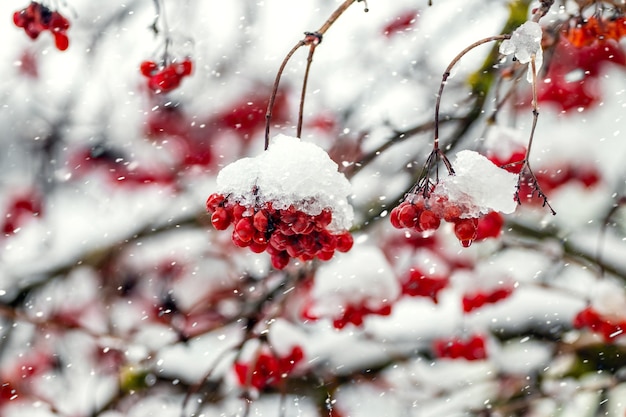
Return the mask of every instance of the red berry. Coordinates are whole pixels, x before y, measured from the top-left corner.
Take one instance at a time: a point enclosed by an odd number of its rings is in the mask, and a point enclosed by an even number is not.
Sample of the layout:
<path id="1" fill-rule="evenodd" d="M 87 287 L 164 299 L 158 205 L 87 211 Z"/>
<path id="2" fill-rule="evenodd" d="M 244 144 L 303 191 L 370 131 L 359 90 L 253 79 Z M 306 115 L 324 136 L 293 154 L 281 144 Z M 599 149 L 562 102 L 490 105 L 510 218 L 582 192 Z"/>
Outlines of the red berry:
<path id="1" fill-rule="evenodd" d="M 158 68 L 156 63 L 152 61 L 143 61 L 140 65 L 140 71 L 143 75 L 147 77 L 151 77 L 157 69 Z"/>
<path id="2" fill-rule="evenodd" d="M 453 223 L 459 220 L 459 219 L 462 214 L 462 210 L 459 206 L 451 205 L 447 204 L 443 209 L 443 213 L 442 214 L 443 218 L 445 221 Z"/>
<path id="3" fill-rule="evenodd" d="M 398 218 L 401 225 L 405 228 L 414 228 L 418 223 L 420 214 L 416 207 L 412 204 L 409 203 L 402 206 L 398 214 Z"/>
<path id="4" fill-rule="evenodd" d="M 222 195 L 218 193 L 214 193 L 209 196 L 206 202 L 206 207 L 208 212 L 212 213 L 225 201 L 225 197 Z"/>
<path id="5" fill-rule="evenodd" d="M 281 270 L 285 268 L 289 262 L 290 258 L 287 252 L 283 251 L 276 254 L 271 255 L 271 262 L 274 268 Z"/>
<path id="6" fill-rule="evenodd" d="M 396 207 L 391 210 L 390 215 L 390 222 L 394 228 L 398 229 L 402 229 L 403 227 L 401 223 L 400 224 L 399 213 L 399 207 Z"/>
<path id="7" fill-rule="evenodd" d="M 268 228 L 269 222 L 267 213 L 263 210 L 258 210 L 253 217 L 253 224 L 255 229 L 261 232 L 266 232 Z"/>
<path id="8" fill-rule="evenodd" d="M 25 10 L 22 10 L 14 12 L 13 17 L 13 21 L 16 26 L 22 28 L 24 28 L 28 19 L 26 15 Z"/>
<path id="9" fill-rule="evenodd" d="M 223 230 L 227 229 L 231 222 L 231 216 L 227 210 L 222 207 L 218 207 L 212 215 L 211 220 L 212 225 L 214 226 L 216 230 Z"/>
<path id="10" fill-rule="evenodd" d="M 65 33 L 61 32 L 53 32 L 54 39 L 56 48 L 61 51 L 65 51 L 69 46 L 69 39 Z"/>
<path id="11" fill-rule="evenodd" d="M 329 209 L 325 209 L 318 215 L 314 217 L 314 221 L 319 228 L 322 229 L 326 228 L 332 221 L 332 213 Z"/>
<path id="12" fill-rule="evenodd" d="M 336 249 L 340 252 L 347 252 L 352 248 L 354 241 L 354 240 L 352 236 L 349 232 L 345 232 L 338 235 L 336 235 L 337 240 L 337 244 Z"/>
<path id="13" fill-rule="evenodd" d="M 461 243 L 465 247 L 469 247 L 476 237 L 477 225 L 477 220 L 472 218 L 468 219 L 463 219 L 459 220 L 455 223 L 454 232 L 457 238 Z"/>
<path id="14" fill-rule="evenodd" d="M 504 219 L 502 215 L 497 212 L 491 212 L 478 220 L 476 240 L 481 240 L 489 238 L 497 238 L 501 234 L 501 230 L 504 223 Z"/>
<path id="15" fill-rule="evenodd" d="M 442 220 L 431 210 L 425 210 L 420 214 L 419 221 L 419 226 L 421 230 L 426 231 L 433 231 L 438 229 Z"/>
<path id="16" fill-rule="evenodd" d="M 234 231 L 238 236 L 241 241 L 246 242 L 250 242 L 255 234 L 255 231 L 251 217 L 243 217 L 236 223 Z"/>

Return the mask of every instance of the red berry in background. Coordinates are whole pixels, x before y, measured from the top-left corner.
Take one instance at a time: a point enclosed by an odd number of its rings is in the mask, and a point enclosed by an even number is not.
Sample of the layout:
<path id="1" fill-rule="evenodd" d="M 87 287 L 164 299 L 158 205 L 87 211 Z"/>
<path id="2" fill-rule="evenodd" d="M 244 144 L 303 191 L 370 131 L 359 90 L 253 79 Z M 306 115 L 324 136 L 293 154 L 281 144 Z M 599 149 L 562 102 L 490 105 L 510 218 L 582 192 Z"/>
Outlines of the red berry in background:
<path id="1" fill-rule="evenodd" d="M 409 296 L 415 296 L 430 297 L 436 304 L 438 301 L 438 296 L 439 292 L 448 286 L 449 282 L 448 278 L 432 277 L 425 276 L 419 269 L 411 268 L 409 272 L 402 282 L 402 293 Z"/>
<path id="2" fill-rule="evenodd" d="M 336 250 L 340 252 L 348 252 L 352 247 L 354 243 L 354 240 L 352 236 L 349 232 L 345 232 L 336 236 L 337 242 Z"/>
<path id="3" fill-rule="evenodd" d="M 424 231 L 433 231 L 438 229 L 442 220 L 431 210 L 425 210 L 421 212 L 419 219 L 419 228 Z"/>
<path id="4" fill-rule="evenodd" d="M 486 359 L 487 357 L 487 353 L 484 336 L 478 335 L 474 335 L 467 338 L 460 338 L 440 339 L 433 341 L 433 351 L 435 355 L 440 358 L 459 359 L 461 358 L 470 361 Z"/>
<path id="5" fill-rule="evenodd" d="M 156 63 L 152 61 L 143 61 L 140 65 L 140 70 L 143 75 L 147 77 L 149 77 L 153 75 L 154 71 L 158 68 Z"/>
<path id="6" fill-rule="evenodd" d="M 41 32 L 49 30 L 54 38 L 55 45 L 59 50 L 63 51 L 67 49 L 69 45 L 69 39 L 66 33 L 70 26 L 69 21 L 57 11 L 53 11 L 41 4 L 33 1 L 25 9 L 15 12 L 13 16 L 14 24 L 18 27 L 23 28 L 26 34 L 33 40 L 38 38 Z"/>
<path id="7" fill-rule="evenodd" d="M 382 29 L 383 36 L 390 37 L 398 33 L 411 29 L 414 25 L 419 15 L 418 11 L 414 10 L 406 10 L 396 17 L 388 24 Z"/>
<path id="8" fill-rule="evenodd" d="M 496 212 L 491 212 L 486 215 L 478 219 L 478 223 L 476 231 L 476 235 L 475 240 L 483 240 L 489 238 L 497 238 L 500 236 L 504 222 L 504 218 L 500 213 Z"/>
<path id="9" fill-rule="evenodd" d="M 55 32 L 53 33 L 55 44 L 55 46 L 61 51 L 62 51 L 66 50 L 69 46 L 69 39 L 65 33 L 59 32 Z"/>
<path id="10" fill-rule="evenodd" d="M 188 58 L 180 62 L 174 61 L 170 63 L 158 63 L 149 60 L 143 61 L 140 65 L 140 71 L 142 75 L 148 78 L 147 87 L 155 93 L 167 93 L 179 87 L 183 78 L 191 74 L 193 67 L 192 61 Z"/>

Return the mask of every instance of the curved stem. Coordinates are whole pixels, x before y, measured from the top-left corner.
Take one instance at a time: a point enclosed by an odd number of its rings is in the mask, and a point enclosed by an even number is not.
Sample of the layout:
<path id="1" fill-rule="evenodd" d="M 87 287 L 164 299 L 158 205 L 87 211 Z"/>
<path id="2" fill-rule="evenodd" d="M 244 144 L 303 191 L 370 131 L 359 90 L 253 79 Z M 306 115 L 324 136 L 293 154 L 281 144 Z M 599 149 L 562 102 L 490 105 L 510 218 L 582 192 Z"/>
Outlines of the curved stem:
<path id="1" fill-rule="evenodd" d="M 475 42 L 467 47 L 456 56 L 450 63 L 444 72 L 437 96 L 435 107 L 435 116 L 434 137 L 435 135 L 433 146 L 435 152 L 439 149 L 439 118 L 441 98 L 444 88 L 451 73 L 452 68 L 455 66 L 462 57 L 475 48 L 483 44 L 493 41 L 499 41 L 511 38 L 509 34 L 505 34 L 503 35 L 498 35 L 485 38 Z"/>
<path id="2" fill-rule="evenodd" d="M 270 124 L 273 108 L 282 74 L 287 63 L 298 49 L 311 41 L 308 33 L 306 38 L 298 42 L 289 52 L 281 64 L 275 79 L 266 114 L 265 139 L 265 144 L 264 149 L 267 150 L 269 143 Z M 331 15 L 324 23 L 314 34 L 320 40 L 326 32 L 347 9 L 351 5 L 359 0 L 345 0 Z M 310 53 L 310 57 L 312 61 L 312 54 L 314 50 L 315 42 L 311 43 L 312 49 Z M 307 66 L 307 73 L 308 75 L 308 68 L 310 62 Z M 303 95 L 301 100 L 302 102 L 304 100 Z M 305 74 L 305 78 L 309 76 Z M 305 80 L 305 87 L 306 85 L 306 78 Z M 304 95 L 304 87 L 303 88 L 303 93 Z"/>
<path id="3" fill-rule="evenodd" d="M 307 62 L 304 77 L 299 106 L 298 117 L 297 130 L 296 137 L 300 138 L 301 136 L 303 120 L 304 104 L 309 73 L 313 58 L 313 56 L 316 46 L 313 42 L 310 46 L 309 54 L 307 58 Z"/>
<path id="4" fill-rule="evenodd" d="M 274 82 L 273 87 L 265 117 L 266 118 L 265 133 L 265 142 L 264 149 L 267 150 L 269 143 L 270 123 L 273 109 L 276 98 L 281 76 L 289 60 L 298 49 L 305 44 L 304 40 L 300 40 L 289 52 L 284 59 L 280 66 L 278 71 Z"/>

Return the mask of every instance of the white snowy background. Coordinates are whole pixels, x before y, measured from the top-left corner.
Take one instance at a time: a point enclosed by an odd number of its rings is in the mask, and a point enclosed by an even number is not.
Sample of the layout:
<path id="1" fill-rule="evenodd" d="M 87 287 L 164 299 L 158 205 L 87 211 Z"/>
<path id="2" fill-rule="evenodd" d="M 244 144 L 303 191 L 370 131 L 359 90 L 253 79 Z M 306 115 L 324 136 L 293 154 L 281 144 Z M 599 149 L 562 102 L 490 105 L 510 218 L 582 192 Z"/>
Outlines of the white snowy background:
<path id="1" fill-rule="evenodd" d="M 475 0 L 422 0 L 368 1 L 369 13 L 361 2 L 352 5 L 327 32 L 314 55 L 307 92 L 302 140 L 324 148 L 350 176 L 356 247 L 320 267 L 312 288 L 271 270 L 268 256 L 234 248 L 229 232 L 213 231 L 204 208 L 205 199 L 217 189 L 216 177 L 220 169 L 243 157 L 257 157 L 263 150 L 263 128 L 244 140 L 235 130 L 211 126 L 209 122 L 256 93 L 267 97 L 284 54 L 308 31 L 318 30 L 340 0 L 268 1 L 164 0 L 174 54 L 192 56 L 195 73 L 158 104 L 150 96 L 138 68 L 142 60 L 155 58 L 164 40 L 149 29 L 156 15 L 153 1 L 53 1 L 71 21 L 69 50 L 57 52 L 48 32 L 34 42 L 10 22 L 13 12 L 27 6 L 25 0 L 0 2 L 0 97 L 0 208 L 17 193 L 37 187 L 45 192 L 43 214 L 25 223 L 14 235 L 0 237 L 0 382 L 23 378 L 29 372 L 15 364 L 40 354 L 56 361 L 27 381 L 29 395 L 0 399 L 2 416 L 268 416 L 464 416 L 494 409 L 494 415 L 565 416 L 624 416 L 626 408 L 624 372 L 589 369 L 581 375 L 570 372 L 577 358 L 572 347 L 599 341 L 588 332 L 571 330 L 573 317 L 589 303 L 625 319 L 626 219 L 622 209 L 613 214 L 608 228 L 601 227 L 616 201 L 624 195 L 626 78 L 622 67 L 608 66 L 601 80 L 601 104 L 565 116 L 549 105 L 541 106 L 531 160 L 535 172 L 569 163 L 575 167 L 596 166 L 602 181 L 590 189 L 571 183 L 548 195 L 556 216 L 540 206 L 523 205 L 507 216 L 502 237 L 462 248 L 448 224 L 441 227 L 432 248 L 396 244 L 405 237 L 384 218 L 416 178 L 432 147 L 432 129 L 386 148 L 363 168 L 353 166 L 360 156 L 377 149 L 397 133 L 432 121 L 437 90 L 444 70 L 454 56 L 472 42 L 500 32 L 509 15 L 509 1 Z M 77 149 L 102 143 L 124 152 L 126 164 L 143 169 L 167 166 L 176 155 L 175 142 L 147 140 L 144 126 L 151 113 L 172 103 L 179 104 L 193 129 L 205 129 L 214 161 L 207 167 L 193 167 L 176 173 L 176 185 L 127 186 L 111 182 L 101 170 L 80 176 L 68 158 Z M 277 308 L 264 311 L 257 328 L 279 353 L 299 344 L 306 354 L 292 376 L 300 379 L 283 399 L 279 392 L 248 393 L 254 400 L 248 406 L 231 367 L 246 333 L 245 309 L 284 282 Z M 341 303 L 357 299 L 375 304 L 393 300 L 391 316 L 366 316 L 364 326 L 335 329 L 330 319 L 304 320 L 298 315 L 306 302 L 316 301 L 322 310 L 335 312 Z M 493 44 L 474 49 L 454 68 L 443 95 L 442 113 L 461 117 L 471 105 L 467 78 L 481 67 Z M 433 358 L 432 340 L 476 333 L 486 334 L 488 359 L 473 362 Z M 439 301 L 399 295 L 398 282 L 413 265 L 447 274 L 451 284 L 439 294 Z M 294 135 L 307 47 L 300 49 L 288 64 L 280 84 L 288 93 L 288 122 L 272 124 L 272 134 Z M 512 297 L 464 315 L 460 299 L 468 289 L 491 288 L 501 280 L 515 283 Z M 457 151 L 481 148 L 491 129 L 481 116 L 449 153 L 452 162 Z M 501 115 L 499 121 L 526 139 L 531 131 L 531 108 Z M 387 37 L 382 28 L 407 11 L 417 11 L 416 22 L 406 31 Z M 167 321 L 154 312 L 166 293 L 186 315 Z M 36 58 L 39 76 L 31 79 L 20 72 L 25 51 Z M 204 380 L 208 371 L 221 385 L 193 392 L 183 411 L 184 396 Z M 285 274 L 316 275 L 313 265 L 295 264 Z M 556 6 L 540 23 L 562 19 L 569 10 Z M 42 150 L 52 133 L 60 138 L 47 160 Z M 335 119 L 331 129 L 317 127 L 311 122 L 322 117 Z M 56 319 L 70 315 L 74 326 L 55 326 Z M 453 121 L 441 128 L 442 141 L 455 130 Z M 183 270 L 163 279 L 162 266 Z M 182 342 L 179 332 L 184 327 L 194 336 Z M 624 353 L 624 337 L 613 342 Z M 141 381 L 129 389 L 128 379 Z"/>

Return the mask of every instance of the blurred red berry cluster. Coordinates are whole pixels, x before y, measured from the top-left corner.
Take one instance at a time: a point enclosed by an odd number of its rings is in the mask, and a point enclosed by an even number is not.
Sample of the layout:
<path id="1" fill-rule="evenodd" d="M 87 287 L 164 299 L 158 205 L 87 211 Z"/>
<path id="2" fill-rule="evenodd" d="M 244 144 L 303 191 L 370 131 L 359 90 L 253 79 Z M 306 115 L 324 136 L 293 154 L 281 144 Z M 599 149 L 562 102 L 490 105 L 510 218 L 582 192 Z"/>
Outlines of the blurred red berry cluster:
<path id="1" fill-rule="evenodd" d="M 470 361 L 486 359 L 487 357 L 487 350 L 485 344 L 485 338 L 481 335 L 473 335 L 466 338 L 455 337 L 435 340 L 433 343 L 433 350 L 436 357 L 441 358 L 457 359 L 462 358 Z"/>
<path id="2" fill-rule="evenodd" d="M 54 38 L 55 45 L 59 50 L 63 51 L 67 49 L 69 45 L 69 39 L 66 33 L 70 26 L 68 19 L 63 16 L 57 11 L 53 11 L 44 5 L 33 1 L 25 8 L 14 13 L 13 18 L 14 24 L 18 27 L 23 28 L 27 35 L 32 39 L 37 39 L 42 32 L 47 30 L 51 32 Z"/>
<path id="3" fill-rule="evenodd" d="M 409 296 L 415 296 L 430 297 L 436 304 L 438 301 L 438 293 L 449 285 L 449 279 L 445 277 L 436 277 L 426 276 L 421 270 L 412 267 L 401 282 L 402 288 L 402 293 Z"/>
<path id="4" fill-rule="evenodd" d="M 336 250 L 340 252 L 347 252 L 353 246 L 353 239 L 350 233 L 346 231 L 334 233 L 327 229 L 332 221 L 332 213 L 327 208 L 317 215 L 309 215 L 291 206 L 286 209 L 275 210 L 270 202 L 257 207 L 247 207 L 235 202 L 231 202 L 224 196 L 218 193 L 213 193 L 208 199 L 206 205 L 208 211 L 211 215 L 211 221 L 216 230 L 226 230 L 231 224 L 235 225 L 231 240 L 237 247 L 248 247 L 257 254 L 266 251 L 270 254 L 272 265 L 277 269 L 284 269 L 292 258 L 307 261 L 315 258 L 326 261 L 332 258 Z"/>
<path id="5" fill-rule="evenodd" d="M 493 304 L 509 297 L 514 292 L 512 287 L 505 286 L 496 288 L 489 291 L 480 291 L 473 293 L 468 293 L 463 296 L 462 301 L 464 312 L 468 313 L 474 310 L 478 309 L 487 304 Z"/>
<path id="6" fill-rule="evenodd" d="M 371 315 L 390 316 L 392 309 L 392 304 L 384 304 L 376 309 L 363 304 L 348 304 L 342 309 L 341 313 L 333 318 L 333 327 L 337 329 L 342 329 L 351 323 L 355 326 L 361 326 L 363 323 L 366 316 Z M 318 316 L 312 312 L 310 308 L 305 308 L 302 313 L 303 318 L 310 320 L 319 320 Z"/>
<path id="7" fill-rule="evenodd" d="M 296 366 L 304 357 L 304 350 L 299 346 L 294 346 L 289 355 L 282 357 L 278 357 L 271 353 L 262 353 L 253 361 L 249 363 L 241 362 L 235 362 L 234 367 L 239 383 L 243 386 L 250 386 L 260 390 L 269 387 L 277 385 L 278 382 L 293 371 Z"/>
<path id="8" fill-rule="evenodd" d="M 564 28 L 556 40 L 544 40 L 554 49 L 546 72 L 538 84 L 537 98 L 540 103 L 549 103 L 565 113 L 591 107 L 600 102 L 599 78 L 605 66 L 610 63 L 624 67 L 626 63 L 626 55 L 619 41 L 626 33 L 626 22 L 624 18 L 606 19 L 593 16 L 587 19 L 573 18 Z"/>
<path id="9" fill-rule="evenodd" d="M 148 80 L 147 84 L 149 89 L 156 93 L 167 93 L 179 87 L 183 77 L 191 75 L 193 68 L 193 64 L 190 58 L 186 58 L 179 62 L 175 60 L 169 63 L 159 63 L 148 60 L 142 62 L 140 66 L 140 71 Z"/>
<path id="10" fill-rule="evenodd" d="M 591 329 L 595 333 L 600 334 L 606 342 L 612 341 L 616 338 L 624 335 L 624 331 L 626 330 L 626 319 L 618 319 L 604 315 L 599 312 L 590 305 L 578 313 L 573 320 L 573 326 L 578 329 L 587 328 Z"/>
<path id="11" fill-rule="evenodd" d="M 3 219 L 2 230 L 5 235 L 10 235 L 15 233 L 29 218 L 33 218 L 41 215 L 43 203 L 39 194 L 34 192 L 25 192 L 13 197 L 7 205 Z"/>

